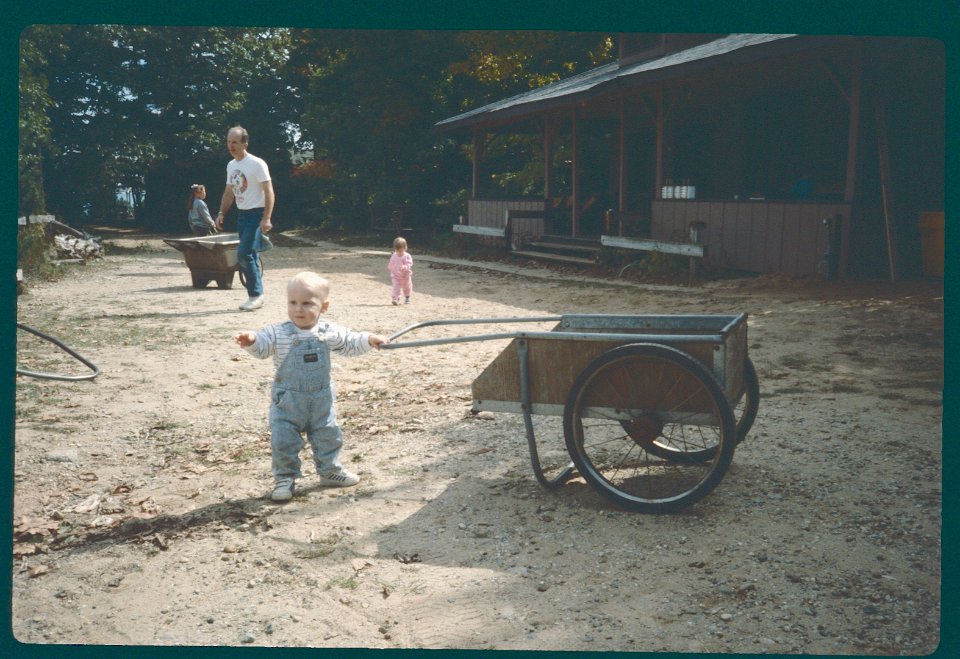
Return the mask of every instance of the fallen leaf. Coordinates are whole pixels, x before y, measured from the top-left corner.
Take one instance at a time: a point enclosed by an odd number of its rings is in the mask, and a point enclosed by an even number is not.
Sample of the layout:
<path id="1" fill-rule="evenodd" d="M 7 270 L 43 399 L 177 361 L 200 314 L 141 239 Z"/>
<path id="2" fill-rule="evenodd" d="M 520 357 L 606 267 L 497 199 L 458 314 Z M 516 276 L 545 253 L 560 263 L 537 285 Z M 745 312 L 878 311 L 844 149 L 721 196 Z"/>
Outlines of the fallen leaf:
<path id="1" fill-rule="evenodd" d="M 16 558 L 33 555 L 41 553 L 41 548 L 39 545 L 31 543 L 20 543 L 13 546 L 13 556 Z"/>
<path id="2" fill-rule="evenodd" d="M 102 497 L 98 494 L 92 494 L 82 501 L 69 509 L 75 512 L 82 513 L 92 512 L 98 508 Z"/>
<path id="3" fill-rule="evenodd" d="M 49 573 L 50 570 L 48 566 L 44 565 L 38 565 L 30 568 L 28 572 L 30 578 L 35 578 L 43 575 Z"/>

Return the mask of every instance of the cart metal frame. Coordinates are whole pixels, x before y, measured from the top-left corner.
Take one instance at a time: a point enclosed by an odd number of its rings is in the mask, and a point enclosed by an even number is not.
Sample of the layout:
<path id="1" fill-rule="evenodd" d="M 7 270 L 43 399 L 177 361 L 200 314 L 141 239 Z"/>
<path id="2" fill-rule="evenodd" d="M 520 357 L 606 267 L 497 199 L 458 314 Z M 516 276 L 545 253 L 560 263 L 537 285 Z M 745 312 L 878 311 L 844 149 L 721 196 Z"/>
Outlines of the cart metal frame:
<path id="1" fill-rule="evenodd" d="M 411 348 L 480 341 L 511 340 L 511 344 L 472 382 L 473 411 L 522 413 L 533 472 L 540 485 L 555 489 L 569 480 L 577 467 L 592 486 L 631 508 L 651 512 L 674 511 L 702 497 L 706 492 L 651 504 L 623 497 L 601 473 L 582 473 L 594 471 L 583 451 L 574 451 L 578 424 L 584 419 L 600 418 L 620 424 L 635 442 L 650 451 L 650 438 L 641 439 L 631 424 L 644 415 L 651 418 L 653 411 L 617 407 L 608 401 L 599 406 L 575 402 L 578 387 L 593 386 L 583 381 L 591 370 L 602 369 L 610 359 L 626 359 L 628 364 L 646 364 L 651 359 L 677 363 L 690 374 L 683 377 L 716 391 L 720 401 L 709 405 L 707 410 L 683 409 L 683 402 L 671 402 L 671 409 L 656 412 L 658 428 L 674 423 L 716 425 L 728 439 L 695 451 L 659 448 L 652 452 L 673 462 L 691 464 L 719 458 L 718 472 L 703 489 L 712 490 L 730 462 L 734 445 L 744 438 L 756 415 L 759 395 L 756 372 L 747 355 L 747 314 L 665 314 L 645 315 L 571 314 L 551 316 L 434 320 L 412 324 L 390 335 L 385 349 Z M 554 478 L 547 478 L 538 454 L 532 419 L 533 414 L 564 417 L 564 431 L 573 461 Z M 454 337 L 397 341 L 414 331 L 436 326 L 544 323 L 558 323 L 552 330 L 495 332 Z M 743 399 L 744 405 L 739 419 L 735 419 L 733 408 Z M 727 429 L 728 417 L 735 425 Z"/>

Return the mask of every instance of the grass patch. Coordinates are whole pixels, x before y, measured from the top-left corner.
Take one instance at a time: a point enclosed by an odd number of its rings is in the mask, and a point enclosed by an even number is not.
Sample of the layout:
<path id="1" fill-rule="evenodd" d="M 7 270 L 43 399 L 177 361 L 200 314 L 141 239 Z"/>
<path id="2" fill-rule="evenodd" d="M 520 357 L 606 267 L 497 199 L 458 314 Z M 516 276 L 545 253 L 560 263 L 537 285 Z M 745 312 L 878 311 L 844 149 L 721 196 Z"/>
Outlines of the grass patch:
<path id="1" fill-rule="evenodd" d="M 120 245 L 110 241 L 103 241 L 104 253 L 108 255 L 123 255 L 144 253 L 158 251 L 152 247 L 146 242 L 141 242 L 131 246 Z"/>
<path id="2" fill-rule="evenodd" d="M 335 587 L 350 590 L 355 590 L 360 584 L 354 575 L 349 577 L 337 577 L 330 580 L 325 584 L 324 589 L 326 590 L 330 590 Z"/>
<path id="3" fill-rule="evenodd" d="M 807 392 L 807 389 L 798 385 L 793 386 L 785 387 L 773 390 L 772 395 L 779 395 L 798 394 Z"/>
<path id="4" fill-rule="evenodd" d="M 803 353 L 794 353 L 796 354 L 787 355 L 781 358 L 780 363 L 788 368 L 795 369 L 801 369 L 811 367 L 814 363 L 814 359 L 807 354 Z"/>
<path id="5" fill-rule="evenodd" d="M 227 454 L 232 461 L 242 463 L 251 461 L 259 457 L 265 452 L 265 447 L 249 445 L 234 449 Z"/>
<path id="6" fill-rule="evenodd" d="M 865 390 L 863 388 L 853 384 L 841 382 L 837 382 L 830 385 L 830 391 L 834 393 L 861 393 Z"/>

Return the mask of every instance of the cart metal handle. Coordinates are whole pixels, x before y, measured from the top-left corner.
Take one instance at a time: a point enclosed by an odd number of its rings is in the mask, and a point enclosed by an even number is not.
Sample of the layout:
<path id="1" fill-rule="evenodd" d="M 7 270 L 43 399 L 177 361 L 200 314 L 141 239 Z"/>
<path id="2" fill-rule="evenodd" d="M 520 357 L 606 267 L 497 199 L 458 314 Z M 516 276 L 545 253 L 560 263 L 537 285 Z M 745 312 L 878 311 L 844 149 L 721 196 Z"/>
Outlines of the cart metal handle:
<path id="1" fill-rule="evenodd" d="M 643 342 L 663 343 L 664 334 L 653 334 L 612 332 L 518 331 L 396 342 L 398 338 L 415 330 L 427 327 L 449 325 L 468 325 L 540 322 L 560 322 L 565 316 L 542 316 L 540 317 L 511 317 L 468 319 L 444 319 L 420 322 L 406 327 L 390 335 L 387 343 L 381 345 L 381 349 L 390 349 L 433 346 L 458 343 L 505 339 L 531 339 L 598 341 Z M 671 334 L 668 339 L 672 343 L 697 342 L 711 341 L 719 344 L 730 327 L 736 324 L 738 317 L 716 334 Z"/>
<path id="2" fill-rule="evenodd" d="M 541 317 L 511 317 L 468 319 L 444 319 L 428 321 L 413 324 L 399 330 L 388 337 L 389 343 L 382 345 L 383 348 L 418 347 L 463 342 L 514 338 L 523 333 L 514 332 L 478 335 L 447 338 L 427 339 L 395 343 L 396 339 L 414 330 L 432 326 L 455 325 L 472 325 L 506 323 L 537 322 L 559 322 L 563 316 L 543 316 Z"/>

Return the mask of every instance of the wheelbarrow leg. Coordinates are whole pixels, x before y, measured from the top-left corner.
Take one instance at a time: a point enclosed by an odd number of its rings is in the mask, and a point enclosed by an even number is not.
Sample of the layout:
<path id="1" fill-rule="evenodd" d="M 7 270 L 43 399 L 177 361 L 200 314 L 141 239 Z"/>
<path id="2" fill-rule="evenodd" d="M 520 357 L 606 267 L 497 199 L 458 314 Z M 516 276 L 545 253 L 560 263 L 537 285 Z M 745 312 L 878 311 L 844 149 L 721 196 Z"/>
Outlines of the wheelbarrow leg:
<path id="1" fill-rule="evenodd" d="M 571 476 L 575 468 L 572 462 L 567 465 L 559 475 L 552 479 L 548 479 L 544 473 L 538 455 L 533 427 L 527 366 L 528 354 L 527 341 L 521 338 L 517 343 L 520 373 L 521 403 L 532 467 L 537 480 L 542 486 L 553 489 L 561 487 Z"/>

